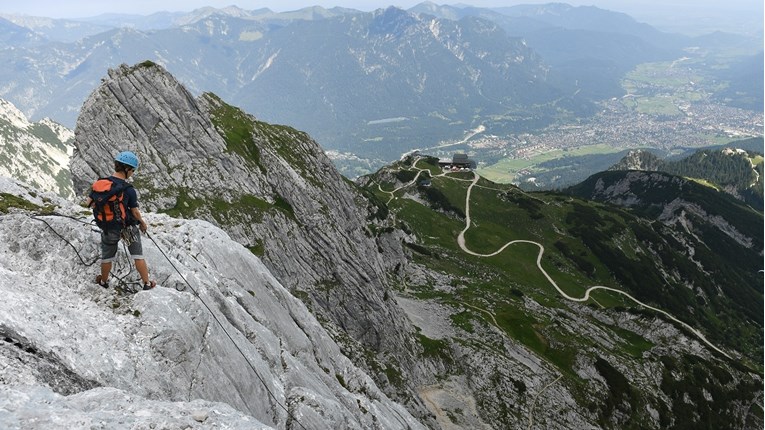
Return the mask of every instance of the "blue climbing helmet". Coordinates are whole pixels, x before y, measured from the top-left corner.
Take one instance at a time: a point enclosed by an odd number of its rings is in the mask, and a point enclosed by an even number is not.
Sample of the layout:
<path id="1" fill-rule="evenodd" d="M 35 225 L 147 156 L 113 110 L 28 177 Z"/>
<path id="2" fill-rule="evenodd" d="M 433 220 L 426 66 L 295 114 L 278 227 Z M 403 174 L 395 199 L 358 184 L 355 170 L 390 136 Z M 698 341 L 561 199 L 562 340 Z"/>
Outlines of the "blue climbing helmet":
<path id="1" fill-rule="evenodd" d="M 139 165 L 139 160 L 136 154 L 130 151 L 122 151 L 115 157 L 115 161 L 122 163 L 137 169 Z"/>

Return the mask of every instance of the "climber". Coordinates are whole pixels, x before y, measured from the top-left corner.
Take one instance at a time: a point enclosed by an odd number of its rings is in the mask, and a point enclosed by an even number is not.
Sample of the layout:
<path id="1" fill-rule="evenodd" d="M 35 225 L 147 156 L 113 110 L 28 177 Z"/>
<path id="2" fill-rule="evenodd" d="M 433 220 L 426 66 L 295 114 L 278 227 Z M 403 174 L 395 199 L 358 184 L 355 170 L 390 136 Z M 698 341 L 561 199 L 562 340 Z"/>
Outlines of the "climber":
<path id="1" fill-rule="evenodd" d="M 147 226 L 140 213 L 136 190 L 126 180 L 132 176 L 139 165 L 138 157 L 133 152 L 123 151 L 116 156 L 114 162 L 114 172 L 111 176 L 97 180 L 94 184 L 85 205 L 94 209 L 94 215 L 97 224 L 101 229 L 101 272 L 96 278 L 96 282 L 103 288 L 109 288 L 109 276 L 118 248 L 118 244 L 121 237 L 128 245 L 128 249 L 143 283 L 143 290 L 150 290 L 156 286 L 156 282 L 149 279 L 148 268 L 142 252 L 141 237 L 137 229 L 146 234 Z"/>

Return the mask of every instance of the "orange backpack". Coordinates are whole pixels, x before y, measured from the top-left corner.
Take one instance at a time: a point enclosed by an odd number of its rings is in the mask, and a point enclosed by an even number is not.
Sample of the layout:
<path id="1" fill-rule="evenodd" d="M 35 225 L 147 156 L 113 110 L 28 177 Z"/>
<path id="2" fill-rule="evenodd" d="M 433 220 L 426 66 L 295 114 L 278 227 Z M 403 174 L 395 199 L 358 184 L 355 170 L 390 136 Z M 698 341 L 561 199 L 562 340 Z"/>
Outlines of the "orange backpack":
<path id="1" fill-rule="evenodd" d="M 133 186 L 128 183 L 124 183 L 116 184 L 111 178 L 101 178 L 93 183 L 90 195 L 92 202 L 93 212 L 96 223 L 101 229 L 121 229 L 127 225 L 127 221 L 129 214 L 124 195 L 124 191 Z"/>

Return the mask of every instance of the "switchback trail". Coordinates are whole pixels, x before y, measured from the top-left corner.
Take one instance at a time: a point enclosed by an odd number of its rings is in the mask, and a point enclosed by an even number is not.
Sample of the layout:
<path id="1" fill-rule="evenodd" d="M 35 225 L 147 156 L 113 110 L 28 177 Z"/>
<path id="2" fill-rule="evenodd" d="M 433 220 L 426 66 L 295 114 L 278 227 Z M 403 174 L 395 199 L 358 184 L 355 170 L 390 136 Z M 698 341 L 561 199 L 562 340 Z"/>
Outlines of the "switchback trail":
<path id="1" fill-rule="evenodd" d="M 576 302 L 585 302 L 590 299 L 601 305 L 590 294 L 595 291 L 600 290 L 610 291 L 624 296 L 641 306 L 659 313 L 684 327 L 694 334 L 703 342 L 711 348 L 728 358 L 732 360 L 732 357 L 706 339 L 704 335 L 694 328 L 665 311 L 642 302 L 626 292 L 608 286 L 594 286 L 587 288 L 582 297 L 573 297 L 563 291 L 542 266 L 541 262 L 545 249 L 543 245 L 535 241 L 520 239 L 510 241 L 492 253 L 483 254 L 472 251 L 466 245 L 464 236 L 472 224 L 470 216 L 470 198 L 473 187 L 477 186 L 480 177 L 477 173 L 473 172 L 474 176 L 472 180 L 451 177 L 444 172 L 434 176 L 444 177 L 455 181 L 471 182 L 467 189 L 465 204 L 465 227 L 458 235 L 457 242 L 463 252 L 474 256 L 483 258 L 498 255 L 511 245 L 518 243 L 533 244 L 539 248 L 536 263 L 537 267 L 549 282 L 565 299 Z M 528 411 L 528 429 L 533 428 L 533 415 L 538 398 L 548 389 L 560 380 L 564 375 L 560 375 L 538 391 L 533 398 Z M 378 182 L 378 190 L 389 195 L 388 205 L 395 197 L 394 193 L 415 183 L 422 172 L 430 170 L 418 168 L 416 165 L 419 160 L 415 160 L 412 165 L 418 172 L 412 180 L 391 191 L 383 190 Z M 492 313 L 484 309 L 465 303 L 465 305 L 488 314 L 497 328 L 501 329 Z M 436 410 L 440 410 L 437 405 L 431 404 Z M 432 403 L 430 399 L 426 397 L 427 402 Z M 536 197 L 531 197 L 539 201 Z M 479 187 L 493 189 L 488 187 Z"/>
<path id="2" fill-rule="evenodd" d="M 558 292 L 562 296 L 570 301 L 579 302 L 585 302 L 591 298 L 590 296 L 593 291 L 601 290 L 610 291 L 625 296 L 637 304 L 645 308 L 659 313 L 689 330 L 708 346 L 731 360 L 732 357 L 706 339 L 704 335 L 694 328 L 665 311 L 642 302 L 631 295 L 621 290 L 605 286 L 594 286 L 587 288 L 583 296 L 578 298 L 569 295 L 560 288 L 559 286 L 543 268 L 541 262 L 545 249 L 543 245 L 535 241 L 519 239 L 510 241 L 492 253 L 486 254 L 477 253 L 466 247 L 464 235 L 471 226 L 470 209 L 470 198 L 472 190 L 480 178 L 478 174 L 474 172 L 474 178 L 467 190 L 465 204 L 465 227 L 459 234 L 457 240 L 459 246 L 464 252 L 477 257 L 489 257 L 494 256 L 502 252 L 511 245 L 518 243 L 526 243 L 536 245 L 539 249 L 536 262 L 538 268 L 548 281 Z"/>

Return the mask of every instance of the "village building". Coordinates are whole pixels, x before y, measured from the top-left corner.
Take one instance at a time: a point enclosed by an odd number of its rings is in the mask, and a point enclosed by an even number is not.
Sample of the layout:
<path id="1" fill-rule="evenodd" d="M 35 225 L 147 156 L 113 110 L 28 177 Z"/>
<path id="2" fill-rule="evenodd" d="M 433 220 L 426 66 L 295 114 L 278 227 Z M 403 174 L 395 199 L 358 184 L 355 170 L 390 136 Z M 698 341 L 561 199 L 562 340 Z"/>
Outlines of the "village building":
<path id="1" fill-rule="evenodd" d="M 477 165 L 475 161 L 469 158 L 467 154 L 461 153 L 455 153 L 452 158 L 452 160 L 444 159 L 446 160 L 439 160 L 439 165 L 444 169 L 455 171 L 460 170 L 474 170 Z"/>

